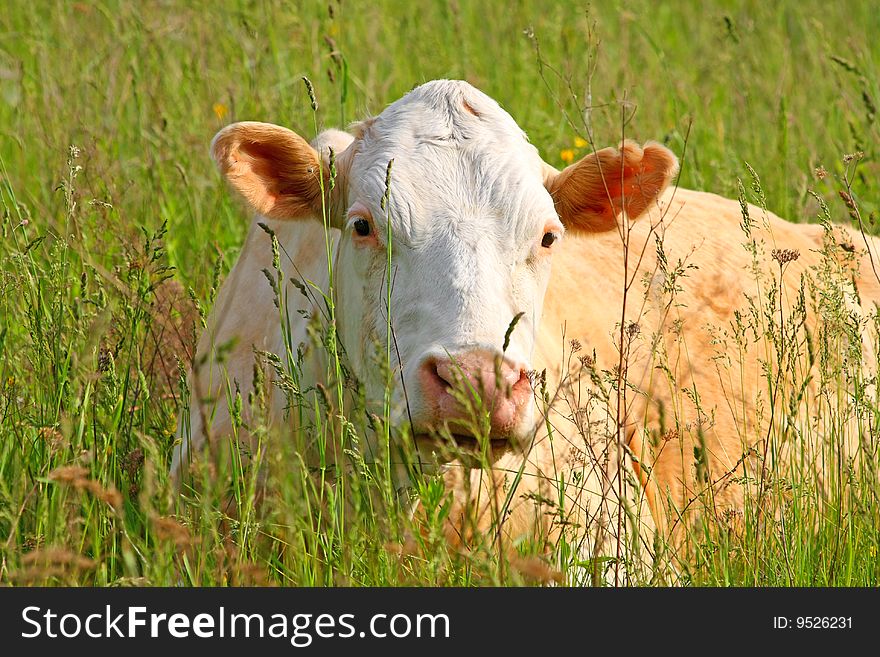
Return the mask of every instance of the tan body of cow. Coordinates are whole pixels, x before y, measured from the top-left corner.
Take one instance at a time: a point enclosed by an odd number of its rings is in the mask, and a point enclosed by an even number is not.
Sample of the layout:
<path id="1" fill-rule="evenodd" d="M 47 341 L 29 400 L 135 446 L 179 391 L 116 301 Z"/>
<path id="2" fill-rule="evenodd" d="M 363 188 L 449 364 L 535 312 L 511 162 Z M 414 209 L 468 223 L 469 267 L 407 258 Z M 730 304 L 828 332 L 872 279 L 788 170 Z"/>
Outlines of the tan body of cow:
<path id="1" fill-rule="evenodd" d="M 844 413 L 849 424 L 843 459 L 856 455 L 858 432 L 854 427 L 860 409 L 845 408 L 851 403 L 851 390 L 842 390 L 836 400 L 816 400 L 823 365 L 817 352 L 824 347 L 833 358 L 825 367 L 837 366 L 858 351 L 867 377 L 876 369 L 876 304 L 880 303 L 880 284 L 872 268 L 867 246 L 876 261 L 880 246 L 877 239 L 837 225 L 827 233 L 821 225 L 793 224 L 754 206 L 748 206 L 752 224 L 750 237 L 745 234 L 740 203 L 711 194 L 675 188 L 666 192 L 657 210 L 630 225 L 628 278 L 631 282 L 624 326 L 638 326 L 625 333 L 627 397 L 624 434 L 640 478 L 656 521 L 673 531 L 685 509 L 702 513 L 710 496 L 717 515 L 742 510 L 744 489 L 740 477 L 760 478 L 764 462 L 778 461 L 803 457 L 821 480 L 823 441 L 831 439 L 822 425 L 822 414 Z M 596 369 L 611 370 L 618 365 L 624 280 L 624 251 L 620 234 L 570 239 L 560 250 L 548 291 L 536 360 L 558 378 L 564 345 L 560 333 L 580 341 L 584 354 L 596 349 Z M 792 321 L 801 285 L 805 288 L 806 320 L 797 335 L 799 372 L 780 372 L 778 347 L 748 329 L 741 329 L 742 347 L 736 342 L 736 325 L 756 324 L 749 306 L 766 310 L 769 293 L 782 300 L 782 324 Z M 840 317 L 823 317 L 821 327 L 814 305 L 819 294 L 810 285 L 835 285 L 842 308 Z M 802 399 L 792 412 L 788 399 L 772 398 L 770 384 L 790 391 L 793 381 L 799 386 L 808 379 Z M 671 271 L 681 262 L 683 275 L 675 282 L 675 294 L 663 287 L 671 279 L 658 264 L 658 238 Z M 564 405 L 559 424 L 580 439 L 585 429 L 574 430 L 568 405 Z M 774 252 L 797 251 L 797 259 L 780 265 Z M 706 454 L 705 471 L 698 475 L 695 448 Z M 810 367 L 805 341 L 811 340 L 815 363 Z M 603 423 L 592 437 L 599 439 L 610 423 Z M 835 322 L 847 324 L 849 339 Z M 780 323 L 778 305 L 770 315 Z"/>

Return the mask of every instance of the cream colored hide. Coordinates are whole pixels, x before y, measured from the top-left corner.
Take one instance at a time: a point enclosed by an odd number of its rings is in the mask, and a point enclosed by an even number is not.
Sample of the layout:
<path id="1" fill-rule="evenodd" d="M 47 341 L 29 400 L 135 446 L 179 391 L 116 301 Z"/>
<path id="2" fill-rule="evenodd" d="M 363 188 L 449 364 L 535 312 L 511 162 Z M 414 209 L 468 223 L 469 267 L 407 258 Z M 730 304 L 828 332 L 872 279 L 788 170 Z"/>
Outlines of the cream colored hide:
<path id="1" fill-rule="evenodd" d="M 586 557 L 635 549 L 650 562 L 655 527 L 674 535 L 681 511 L 735 513 L 743 503 L 742 474 L 754 472 L 769 424 L 811 421 L 771 412 L 763 361 L 775 368 L 773 351 L 759 340 L 735 341 L 736 314 L 779 284 L 780 266 L 771 249 L 797 249 L 800 258 L 785 264 L 781 293 L 785 310 L 794 305 L 802 276 L 817 277 L 822 264 L 853 272 L 864 308 L 880 298 L 880 287 L 866 263 L 863 238 L 839 228 L 827 236 L 820 226 L 792 224 L 750 205 L 750 234 L 745 234 L 740 204 L 714 195 L 668 187 L 678 168 L 670 150 L 656 143 L 602 149 L 559 172 L 544 163 L 513 120 L 498 104 L 465 82 L 439 80 L 422 85 L 349 134 L 328 130 L 312 145 L 284 127 L 242 122 L 222 129 L 211 149 L 223 177 L 257 212 L 241 256 L 220 291 L 196 357 L 191 408 L 183 417 L 172 468 L 179 480 L 206 444 L 231 434 L 227 381 L 237 381 L 246 400 L 251 385 L 255 348 L 281 354 L 284 346 L 273 292 L 261 271 L 273 265 L 269 239 L 256 222 L 266 222 L 279 238 L 287 272 L 326 290 L 328 279 L 323 212 L 329 212 L 340 337 L 351 370 L 365 386 L 368 404 L 381 413 L 385 381 L 374 352 L 386 344 L 385 290 L 388 223 L 393 242 L 392 326 L 400 363 L 392 400 L 392 421 L 411 428 L 423 461 L 436 463 L 456 501 L 448 532 L 451 541 L 468 544 L 470 532 L 488 529 L 503 512 L 502 534 L 510 541 L 537 536 L 552 543 L 565 531 Z M 465 450 L 474 445 L 450 388 L 463 382 L 482 392 L 490 431 L 491 471 L 448 457 L 437 431 L 444 431 Z M 326 353 L 311 345 L 301 374 L 304 384 L 326 382 Z M 825 239 L 854 246 L 854 256 L 828 262 L 819 253 Z M 271 405 L 275 424 L 285 426 L 284 399 L 277 391 Z M 293 324 L 293 343 L 309 345 L 305 319 Z M 288 296 L 302 311 L 320 313 L 292 286 Z M 388 211 L 381 210 L 388 161 L 393 159 Z M 329 193 L 328 147 L 336 153 L 336 186 Z M 866 317 L 850 287 L 841 292 L 852 312 Z M 235 339 L 235 346 L 219 365 L 212 349 Z M 627 386 L 620 396 L 615 382 L 622 362 Z M 505 352 L 501 348 L 512 319 L 521 313 Z M 713 509 L 706 509 L 703 494 L 712 486 Z M 479 519 L 475 528 L 463 520 L 472 511 Z"/>

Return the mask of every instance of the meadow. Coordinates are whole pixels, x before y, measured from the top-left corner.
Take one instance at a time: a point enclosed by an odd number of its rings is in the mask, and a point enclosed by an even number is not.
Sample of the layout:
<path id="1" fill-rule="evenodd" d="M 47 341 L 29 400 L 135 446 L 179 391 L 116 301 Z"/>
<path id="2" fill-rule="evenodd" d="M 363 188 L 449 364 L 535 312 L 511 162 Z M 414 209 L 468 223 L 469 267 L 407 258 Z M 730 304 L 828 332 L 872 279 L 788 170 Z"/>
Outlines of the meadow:
<path id="1" fill-rule="evenodd" d="M 194 345 L 219 286 L 240 251 L 250 220 L 218 176 L 207 150 L 214 132 L 233 120 L 258 120 L 287 125 L 305 135 L 371 116 L 420 82 L 436 78 L 464 78 L 495 99 L 517 120 L 546 161 L 558 167 L 587 152 L 585 124 L 597 146 L 616 145 L 622 136 L 662 141 L 681 158 L 680 186 L 766 202 L 767 209 L 795 222 L 817 222 L 824 216 L 880 235 L 880 126 L 876 112 L 880 99 L 880 14 L 872 2 L 542 2 L 398 1 L 64 2 L 10 0 L 0 12 L 0 553 L 0 584 L 141 585 L 508 585 L 583 582 L 570 573 L 597 565 L 580 563 L 569 552 L 522 545 L 519 559 L 497 554 L 490 542 L 466 552 L 452 549 L 442 540 L 443 490 L 428 478 L 415 491 L 437 513 L 416 533 L 406 510 L 388 494 L 382 473 L 365 470 L 343 486 L 327 486 L 298 466 L 294 447 L 282 444 L 269 455 L 273 483 L 258 510 L 256 476 L 244 469 L 193 494 L 178 496 L 168 480 L 168 467 Z M 880 583 L 880 487 L 876 417 L 861 427 L 874 446 L 821 511 L 810 503 L 814 483 L 794 480 L 774 491 L 785 522 L 761 522 L 759 509 L 746 509 L 743 531 L 694 530 L 669 573 L 655 573 L 630 583 L 735 586 L 865 586 Z M 314 86 L 315 110 L 302 77 Z"/>

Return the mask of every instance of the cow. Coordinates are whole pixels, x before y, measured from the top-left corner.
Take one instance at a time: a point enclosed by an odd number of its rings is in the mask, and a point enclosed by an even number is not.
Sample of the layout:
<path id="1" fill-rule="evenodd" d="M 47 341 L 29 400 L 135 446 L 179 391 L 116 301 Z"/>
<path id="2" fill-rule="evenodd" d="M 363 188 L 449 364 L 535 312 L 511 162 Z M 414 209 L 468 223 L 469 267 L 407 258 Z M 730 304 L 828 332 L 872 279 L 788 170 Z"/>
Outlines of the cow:
<path id="1" fill-rule="evenodd" d="M 675 537 L 690 516 L 736 516 L 757 473 L 786 458 L 820 468 L 822 434 L 800 430 L 819 422 L 810 400 L 821 398 L 819 366 L 874 362 L 873 304 L 880 300 L 880 281 L 872 271 L 878 242 L 842 225 L 788 223 L 763 207 L 675 186 L 679 160 L 666 145 L 629 141 L 588 154 L 560 171 L 544 162 L 512 117 L 493 100 L 464 81 L 438 80 L 418 86 L 377 115 L 348 129 L 323 131 L 312 143 L 285 127 L 257 122 L 234 123 L 218 131 L 210 151 L 223 178 L 256 214 L 240 256 L 220 290 L 201 339 L 190 378 L 192 402 L 182 415 L 171 468 L 176 482 L 184 480 L 196 456 L 234 430 L 233 382 L 244 399 L 252 390 L 255 353 L 300 353 L 295 375 L 300 387 L 317 387 L 333 402 L 341 370 L 358 380 L 367 409 L 403 433 L 417 461 L 443 480 L 455 504 L 447 520 L 449 541 L 466 546 L 476 533 L 497 527 L 506 542 L 533 535 L 549 542 L 574 531 L 585 554 L 615 554 L 634 549 L 653 555 L 656 536 Z M 277 385 L 268 403 L 272 423 L 282 428 L 296 423 Z M 319 316 L 335 325 L 335 345 L 315 345 L 313 322 Z M 798 400 L 776 397 L 769 382 L 802 390 Z M 803 347 L 819 336 L 826 340 L 824 362 Z M 760 329 L 771 324 L 791 339 L 778 344 Z M 332 463 L 343 458 L 344 446 L 334 445 L 321 457 Z M 865 405 L 841 403 L 855 422 Z M 778 450 L 769 444 L 776 434 L 790 437 Z M 287 299 L 286 320 L 279 318 L 280 299 Z M 285 277 L 273 280 L 283 255 Z"/>

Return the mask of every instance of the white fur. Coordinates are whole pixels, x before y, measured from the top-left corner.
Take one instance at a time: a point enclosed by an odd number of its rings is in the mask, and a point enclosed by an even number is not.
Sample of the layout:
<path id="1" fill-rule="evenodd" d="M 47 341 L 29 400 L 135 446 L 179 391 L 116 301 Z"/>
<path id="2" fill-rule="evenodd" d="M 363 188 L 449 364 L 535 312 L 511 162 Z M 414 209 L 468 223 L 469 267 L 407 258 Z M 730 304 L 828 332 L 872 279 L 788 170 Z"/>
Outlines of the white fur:
<path id="1" fill-rule="evenodd" d="M 391 223 L 393 259 L 391 313 L 412 418 L 416 424 L 426 410 L 415 375 L 425 358 L 480 348 L 500 354 L 506 330 L 517 313 L 525 312 L 512 334 L 506 358 L 529 366 L 549 273 L 549 260 L 539 246 L 548 221 L 562 232 L 551 197 L 543 186 L 541 158 L 511 117 L 496 102 L 464 82 L 440 80 L 424 84 L 391 105 L 364 130 L 348 178 L 348 204 L 361 203 L 371 210 L 381 245 L 385 245 L 388 219 Z M 385 248 L 369 251 L 355 246 L 350 230 L 343 230 L 338 252 L 338 306 L 346 349 L 355 371 L 364 378 L 370 399 L 381 401 L 385 383 L 381 377 L 372 377 L 370 345 L 386 345 L 385 296 Z M 386 167 L 393 158 L 389 211 L 384 214 L 380 206 L 385 190 Z M 407 418 L 401 386 L 396 386 L 394 409 L 396 421 Z M 481 116 L 477 117 L 465 108 L 465 102 Z"/>

